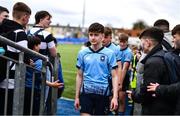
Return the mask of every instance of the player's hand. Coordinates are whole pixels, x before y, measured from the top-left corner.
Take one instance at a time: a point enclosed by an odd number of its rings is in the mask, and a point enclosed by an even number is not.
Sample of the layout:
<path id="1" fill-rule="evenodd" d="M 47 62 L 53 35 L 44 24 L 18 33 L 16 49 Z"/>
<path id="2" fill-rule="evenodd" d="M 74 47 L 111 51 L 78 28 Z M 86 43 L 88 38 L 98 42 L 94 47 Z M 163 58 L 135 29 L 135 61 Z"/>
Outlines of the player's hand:
<path id="1" fill-rule="evenodd" d="M 117 98 L 115 98 L 113 97 L 111 101 L 110 110 L 111 111 L 115 111 L 118 107 L 118 102 Z"/>
<path id="2" fill-rule="evenodd" d="M 79 98 L 75 98 L 74 105 L 75 109 L 78 110 L 80 109 L 80 103 Z"/>

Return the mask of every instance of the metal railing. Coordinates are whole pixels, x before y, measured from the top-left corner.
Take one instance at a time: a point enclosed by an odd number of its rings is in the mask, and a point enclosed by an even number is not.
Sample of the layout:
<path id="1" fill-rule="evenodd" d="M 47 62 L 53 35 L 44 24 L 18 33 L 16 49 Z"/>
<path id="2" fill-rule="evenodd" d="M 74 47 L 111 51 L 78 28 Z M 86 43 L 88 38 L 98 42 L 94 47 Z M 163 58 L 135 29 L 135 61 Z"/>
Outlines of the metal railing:
<path id="1" fill-rule="evenodd" d="M 29 65 L 24 63 L 24 54 L 28 53 L 27 54 L 35 56 L 43 60 L 43 66 L 41 71 L 40 71 L 42 79 L 41 86 L 40 108 L 39 114 L 41 115 L 46 114 L 45 92 L 46 88 L 46 80 L 47 64 L 50 63 L 48 57 L 45 56 L 32 50 L 25 48 L 6 38 L 2 36 L 0 36 L 0 43 L 13 47 L 16 49 L 20 50 L 19 56 L 19 60 L 16 60 L 1 54 L 0 57 L 7 60 L 6 81 L 9 79 L 9 75 L 10 61 L 16 63 L 15 70 L 14 90 L 13 103 L 12 114 L 15 115 L 22 115 L 23 113 L 24 103 L 24 99 L 25 81 L 26 71 L 26 67 L 29 67 L 33 69 L 33 70 L 37 70 L 36 69 Z M 52 93 L 50 93 L 52 97 L 51 98 L 51 104 L 50 104 L 52 108 L 50 109 L 51 114 L 54 115 L 56 114 L 57 102 L 57 89 L 53 88 L 52 89 Z M 7 81 L 5 91 L 5 96 L 4 111 L 4 115 L 8 114 L 7 113 L 8 99 L 8 81 Z M 58 58 L 56 57 L 54 60 L 53 67 L 53 71 L 52 75 L 56 80 L 57 78 L 58 62 Z M 32 82 L 32 87 L 33 89 L 34 87 L 35 82 L 33 77 Z M 32 109 L 33 105 L 31 104 L 31 105 L 30 114 L 32 114 Z M 31 97 L 32 98 L 34 94 L 33 92 L 34 92 L 32 88 L 32 94 Z M 33 100 L 31 98 L 31 102 L 32 103 L 33 103 Z"/>

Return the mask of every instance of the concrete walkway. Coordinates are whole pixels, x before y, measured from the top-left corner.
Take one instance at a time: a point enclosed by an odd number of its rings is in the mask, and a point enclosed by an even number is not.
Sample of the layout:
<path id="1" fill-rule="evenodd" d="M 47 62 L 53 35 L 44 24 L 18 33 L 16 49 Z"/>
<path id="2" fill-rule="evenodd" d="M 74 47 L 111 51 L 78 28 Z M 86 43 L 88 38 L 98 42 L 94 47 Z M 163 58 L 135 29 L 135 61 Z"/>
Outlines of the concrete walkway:
<path id="1" fill-rule="evenodd" d="M 58 100 L 57 107 L 57 115 L 80 115 L 79 111 L 76 111 L 74 107 L 74 100 L 65 98 L 62 98 Z"/>
<path id="2" fill-rule="evenodd" d="M 65 98 L 62 98 L 58 100 L 57 109 L 57 115 L 80 115 L 79 111 L 76 111 L 74 108 L 74 100 Z M 132 104 L 127 104 L 126 109 L 125 115 L 130 115 L 130 113 L 132 109 Z"/>

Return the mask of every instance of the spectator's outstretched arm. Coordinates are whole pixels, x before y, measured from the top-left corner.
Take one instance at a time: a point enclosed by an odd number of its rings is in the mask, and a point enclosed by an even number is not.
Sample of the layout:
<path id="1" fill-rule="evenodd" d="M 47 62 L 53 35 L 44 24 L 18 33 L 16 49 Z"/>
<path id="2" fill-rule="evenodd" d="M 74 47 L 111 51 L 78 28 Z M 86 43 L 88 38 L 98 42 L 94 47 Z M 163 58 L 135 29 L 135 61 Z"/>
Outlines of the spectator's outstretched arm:
<path id="1" fill-rule="evenodd" d="M 59 83 L 59 80 L 57 80 L 54 82 L 46 81 L 46 84 L 51 87 L 58 88 L 60 88 L 64 86 L 64 84 L 63 83 Z"/>

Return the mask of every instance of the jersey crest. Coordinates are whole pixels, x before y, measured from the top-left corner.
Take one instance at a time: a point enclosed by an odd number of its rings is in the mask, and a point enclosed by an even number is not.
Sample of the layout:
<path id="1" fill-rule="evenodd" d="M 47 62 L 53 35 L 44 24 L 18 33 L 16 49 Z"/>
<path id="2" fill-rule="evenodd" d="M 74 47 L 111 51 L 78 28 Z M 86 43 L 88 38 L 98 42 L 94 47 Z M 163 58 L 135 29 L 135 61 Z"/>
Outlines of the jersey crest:
<path id="1" fill-rule="evenodd" d="M 105 60 L 105 56 L 101 56 L 100 59 L 103 63 Z"/>

